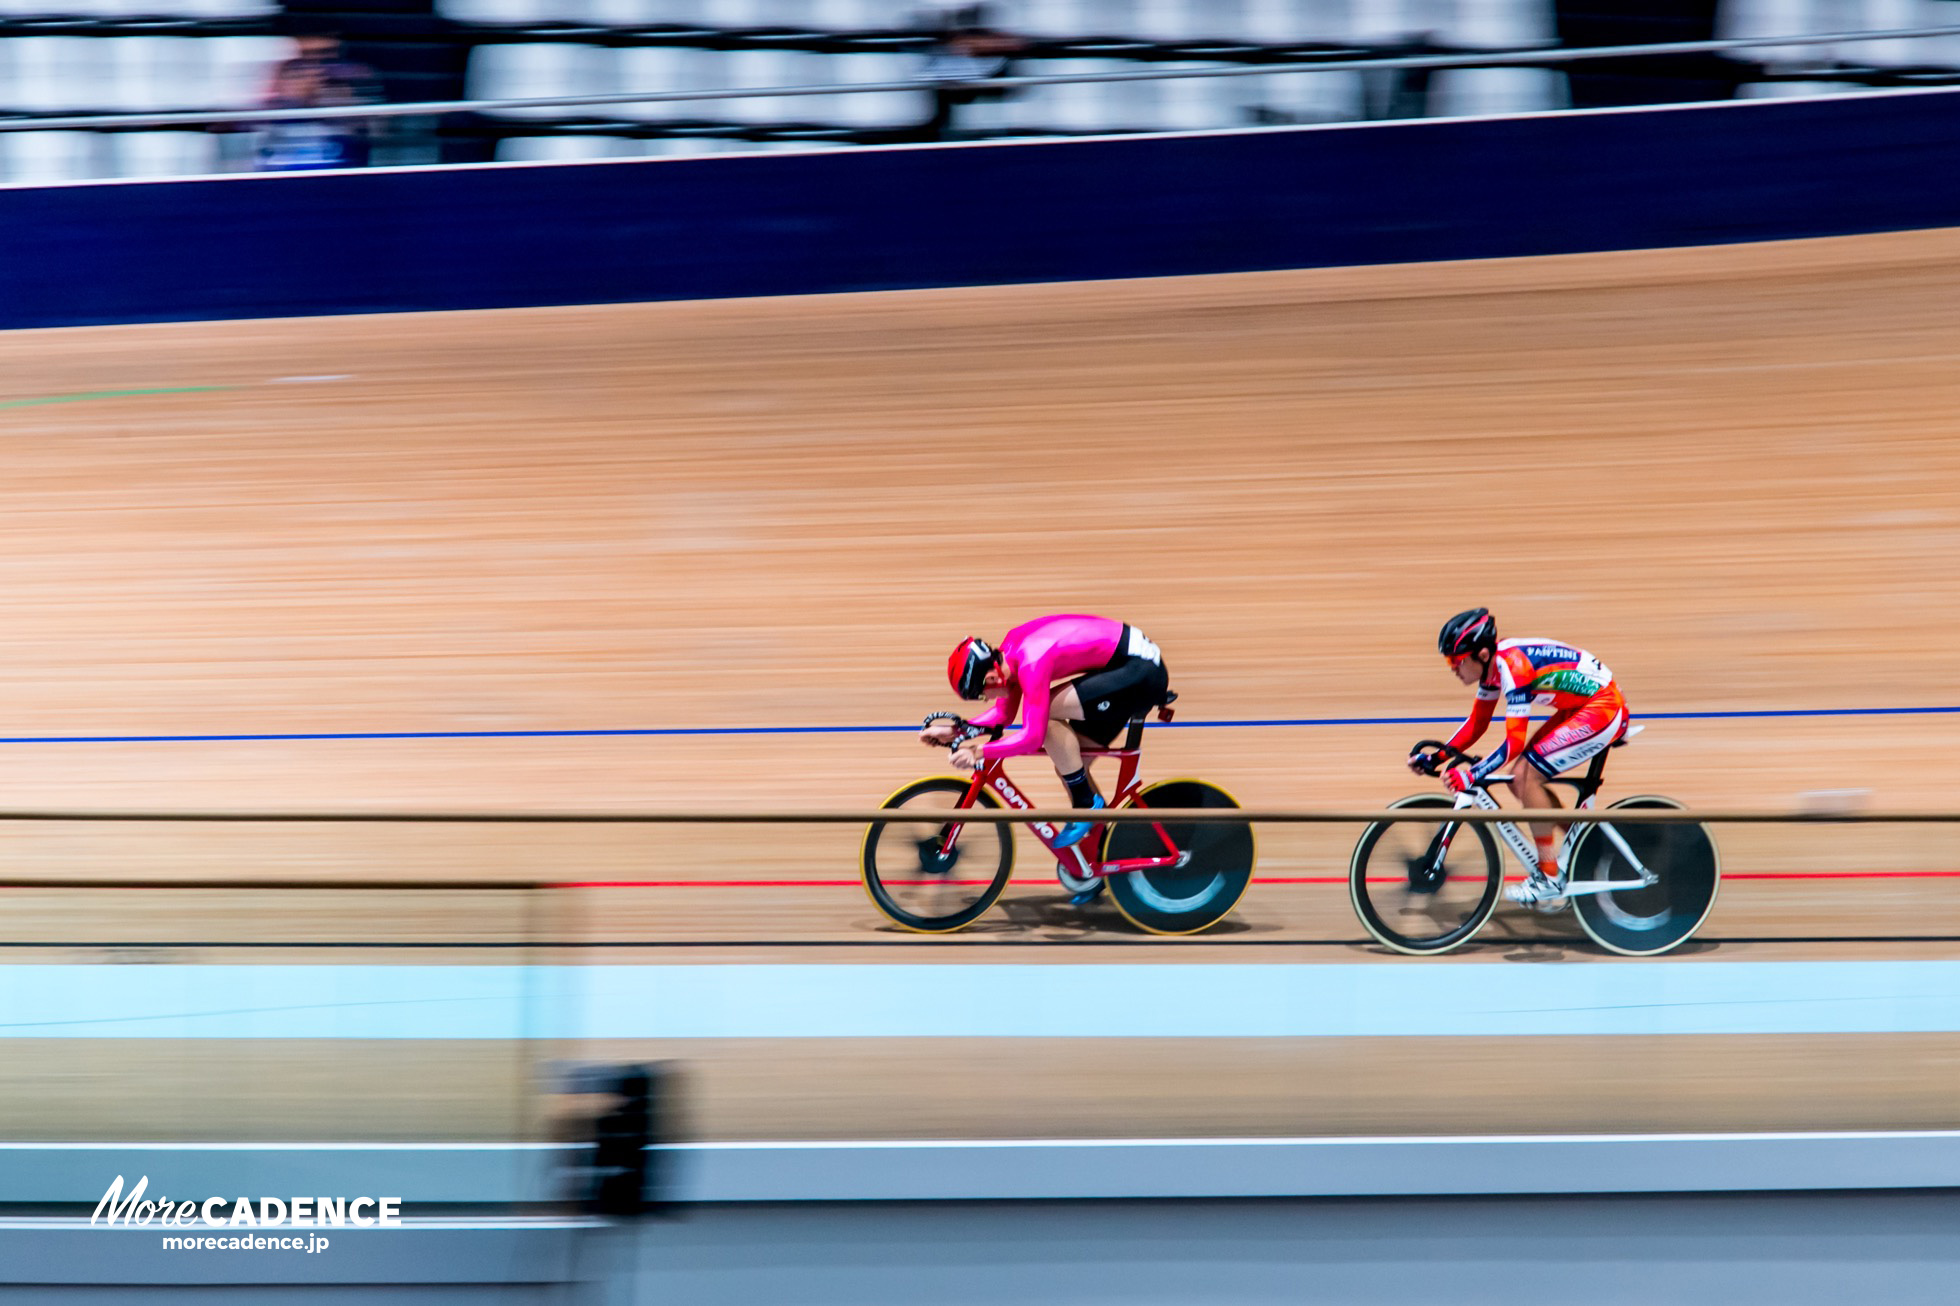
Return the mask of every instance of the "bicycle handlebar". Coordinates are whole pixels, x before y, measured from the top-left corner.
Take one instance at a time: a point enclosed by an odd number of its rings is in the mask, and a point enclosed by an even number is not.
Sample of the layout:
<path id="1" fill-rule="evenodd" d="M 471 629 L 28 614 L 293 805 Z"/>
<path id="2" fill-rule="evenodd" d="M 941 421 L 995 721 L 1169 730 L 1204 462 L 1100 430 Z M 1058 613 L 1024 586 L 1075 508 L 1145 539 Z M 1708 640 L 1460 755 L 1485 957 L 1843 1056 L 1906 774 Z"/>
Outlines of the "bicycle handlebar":
<path id="1" fill-rule="evenodd" d="M 1445 741 L 1426 739 L 1417 742 L 1412 748 L 1411 753 L 1419 753 L 1425 750 L 1434 750 L 1427 762 L 1428 774 L 1435 775 L 1441 762 L 1452 761 L 1473 766 L 1481 759 L 1477 756 L 1454 747 Z"/>
<path id="2" fill-rule="evenodd" d="M 1000 732 L 976 726 L 962 718 L 957 713 L 940 711 L 928 714 L 923 720 L 922 727 L 929 728 L 937 721 L 945 720 L 954 723 L 955 731 L 953 740 L 949 747 L 949 752 L 956 752 L 964 744 L 976 738 L 990 735 L 998 739 Z"/>

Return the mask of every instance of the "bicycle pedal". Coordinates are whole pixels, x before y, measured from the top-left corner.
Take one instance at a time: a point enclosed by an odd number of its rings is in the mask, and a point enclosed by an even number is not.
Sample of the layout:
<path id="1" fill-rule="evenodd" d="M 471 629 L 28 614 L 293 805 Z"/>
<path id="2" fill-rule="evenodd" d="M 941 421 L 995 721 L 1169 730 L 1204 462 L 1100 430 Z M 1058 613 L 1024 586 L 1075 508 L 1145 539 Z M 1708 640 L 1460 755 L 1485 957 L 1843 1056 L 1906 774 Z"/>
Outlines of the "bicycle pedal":
<path id="1" fill-rule="evenodd" d="M 1507 886 L 1503 895 L 1511 902 L 1529 907 L 1543 914 L 1551 914 L 1564 910 L 1569 901 L 1565 894 L 1566 884 L 1561 880 L 1554 880 L 1534 873 L 1522 883 Z"/>

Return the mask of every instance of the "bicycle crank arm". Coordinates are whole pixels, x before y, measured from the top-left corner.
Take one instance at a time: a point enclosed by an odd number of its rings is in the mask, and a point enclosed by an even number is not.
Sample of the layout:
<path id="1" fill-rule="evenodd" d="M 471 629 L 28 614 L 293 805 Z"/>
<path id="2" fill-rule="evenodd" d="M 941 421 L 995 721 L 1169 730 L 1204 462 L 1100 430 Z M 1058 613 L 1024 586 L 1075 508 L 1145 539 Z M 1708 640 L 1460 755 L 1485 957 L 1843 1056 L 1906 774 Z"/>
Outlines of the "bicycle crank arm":
<path id="1" fill-rule="evenodd" d="M 1643 889 L 1658 883 L 1660 877 L 1648 871 L 1640 881 L 1592 881 L 1566 886 L 1563 895 L 1568 897 Z"/>
<path id="2" fill-rule="evenodd" d="M 1090 871 L 1091 875 L 1102 877 L 1146 870 L 1180 869 L 1190 864 L 1191 856 L 1190 850 L 1180 850 L 1175 856 L 1147 858 L 1129 858 L 1109 861 Z"/>

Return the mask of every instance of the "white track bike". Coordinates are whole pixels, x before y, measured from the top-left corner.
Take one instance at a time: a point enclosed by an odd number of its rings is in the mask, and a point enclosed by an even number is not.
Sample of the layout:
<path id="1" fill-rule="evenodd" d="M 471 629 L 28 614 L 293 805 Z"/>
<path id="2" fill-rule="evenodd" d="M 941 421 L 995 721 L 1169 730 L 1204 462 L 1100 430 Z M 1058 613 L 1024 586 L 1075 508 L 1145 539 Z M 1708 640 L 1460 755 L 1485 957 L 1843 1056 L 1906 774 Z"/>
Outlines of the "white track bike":
<path id="1" fill-rule="evenodd" d="M 1352 855 L 1349 880 L 1352 901 L 1363 925 L 1382 945 L 1410 955 L 1448 952 L 1471 940 L 1493 914 L 1502 896 L 1504 876 L 1496 841 L 1501 838 L 1529 874 L 1537 870 L 1537 853 L 1531 837 L 1513 822 L 1375 821 L 1363 833 Z M 1557 854 L 1560 877 L 1536 909 L 1562 910 L 1568 903 L 1585 933 L 1607 951 L 1628 955 L 1657 955 L 1676 947 L 1693 935 L 1712 909 L 1720 883 L 1719 853 L 1704 826 L 1687 819 L 1657 824 L 1572 823 Z M 1457 795 L 1426 793 L 1399 799 L 1390 809 L 1500 809 L 1484 784 Z M 1592 810 L 1610 749 L 1597 754 L 1583 779 L 1551 779 L 1550 783 L 1574 788 L 1577 809 Z M 1429 752 L 1432 772 L 1444 763 L 1473 765 L 1477 759 L 1438 741 L 1422 741 L 1416 749 Z M 1607 810 L 1686 809 L 1676 799 L 1642 794 L 1610 803 Z M 1485 784 L 1509 783 L 1509 776 L 1491 776 Z"/>

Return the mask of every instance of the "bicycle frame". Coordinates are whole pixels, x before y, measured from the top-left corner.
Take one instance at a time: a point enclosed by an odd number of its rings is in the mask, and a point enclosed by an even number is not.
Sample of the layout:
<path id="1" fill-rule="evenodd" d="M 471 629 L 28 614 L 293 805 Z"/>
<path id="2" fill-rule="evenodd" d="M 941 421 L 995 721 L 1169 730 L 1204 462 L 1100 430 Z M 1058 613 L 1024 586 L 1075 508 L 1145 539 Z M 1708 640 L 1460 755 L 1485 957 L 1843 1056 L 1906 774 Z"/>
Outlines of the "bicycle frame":
<path id="1" fill-rule="evenodd" d="M 1599 830 L 1633 869 L 1642 874 L 1638 884 L 1600 880 L 1578 884 L 1570 882 L 1572 846 L 1580 836 L 1580 826 L 1566 826 L 1566 836 L 1558 845 L 1558 879 L 1566 880 L 1566 896 L 1620 892 L 1626 888 L 1644 888 L 1661 880 L 1651 872 L 1609 822 L 1599 822 Z M 1492 822 L 1499 837 L 1528 876 L 1539 868 L 1539 848 L 1516 822 Z M 1486 812 L 1499 812 L 1499 806 L 1486 786 L 1477 784 L 1456 795 L 1456 811 L 1479 807 Z M 1551 780 L 1556 784 L 1573 784 L 1584 791 L 1575 808 L 1589 813 L 1599 792 L 1590 780 Z M 1437 857 L 1441 858 L 1462 826 L 1447 822 L 1437 837 Z M 1494 785 L 1509 782 L 1509 777 L 1494 776 Z"/>
<path id="2" fill-rule="evenodd" d="M 1161 856 L 1101 860 L 1084 851 L 1094 836 L 1059 851 L 1054 846 L 1062 831 L 1048 822 L 1027 822 L 1026 827 L 1056 857 L 1058 874 L 1066 887 L 1077 889 L 1096 879 L 1134 871 L 1177 867 L 1189 862 L 1189 853 L 1178 849 L 1160 823 L 1150 823 L 1166 852 Z M 1084 763 L 1111 756 L 1119 760 L 1115 796 L 1107 802 L 1111 808 L 1135 802 L 1142 788 L 1139 778 L 1142 721 L 1132 721 L 1129 734 L 1122 747 L 1083 746 Z M 1037 808 L 1008 777 L 1003 760 L 984 761 L 976 771 L 957 808 L 964 809 L 977 805 L 982 789 L 989 792 L 1008 808 L 1025 811 Z M 956 846 L 964 825 L 948 824 L 942 850 L 948 854 Z"/>
<path id="3" fill-rule="evenodd" d="M 1558 845 L 1558 879 L 1567 896 L 1574 894 L 1602 894 L 1659 883 L 1661 878 L 1651 872 L 1610 822 L 1599 822 L 1599 831 L 1641 876 L 1637 884 L 1597 880 L 1572 885 L 1572 847 L 1582 832 L 1581 826 L 1566 826 L 1566 836 Z M 1493 822 L 1498 836 L 1530 877 L 1539 867 L 1539 848 L 1516 822 Z M 1565 784 L 1574 790 L 1578 810 L 1590 812 L 1605 774 L 1606 750 L 1596 754 L 1584 780 L 1550 779 L 1550 784 Z M 1482 784 L 1473 784 L 1455 796 L 1458 813 L 1473 807 L 1490 813 L 1501 810 L 1490 792 L 1489 784 L 1509 784 L 1511 777 L 1495 775 Z M 1447 822 L 1438 829 L 1432 870 L 1440 866 L 1460 826 Z M 1417 748 L 1434 747 L 1461 761 L 1477 761 L 1467 753 L 1431 739 L 1423 739 Z"/>

